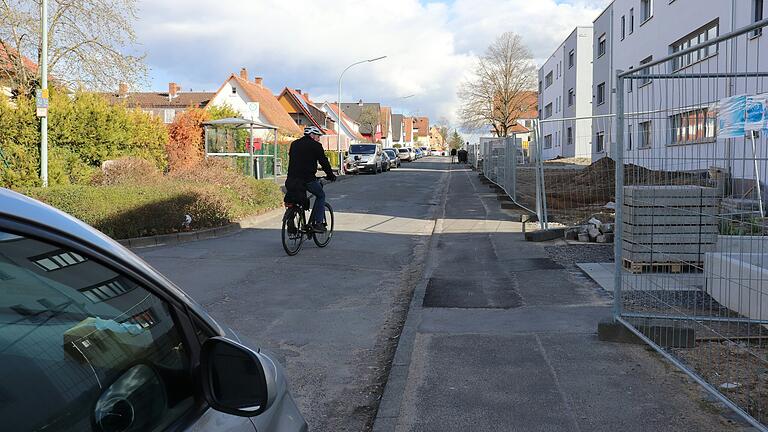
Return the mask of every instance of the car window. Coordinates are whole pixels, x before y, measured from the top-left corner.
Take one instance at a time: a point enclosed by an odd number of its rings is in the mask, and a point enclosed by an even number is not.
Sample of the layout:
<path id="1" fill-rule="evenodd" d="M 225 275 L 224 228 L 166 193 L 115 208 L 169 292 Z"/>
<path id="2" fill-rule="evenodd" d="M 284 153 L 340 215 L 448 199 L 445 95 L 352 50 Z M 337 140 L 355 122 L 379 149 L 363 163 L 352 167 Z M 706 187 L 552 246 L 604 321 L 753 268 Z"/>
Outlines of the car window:
<path id="1" fill-rule="evenodd" d="M 168 307 L 164 302 L 128 278 L 92 260 L 88 256 L 35 240 L 0 232 L 0 416 L 3 420 L 3 430 L 24 431 L 160 431 L 188 411 L 194 404 L 194 393 L 189 368 L 188 350 L 183 343 Z"/>

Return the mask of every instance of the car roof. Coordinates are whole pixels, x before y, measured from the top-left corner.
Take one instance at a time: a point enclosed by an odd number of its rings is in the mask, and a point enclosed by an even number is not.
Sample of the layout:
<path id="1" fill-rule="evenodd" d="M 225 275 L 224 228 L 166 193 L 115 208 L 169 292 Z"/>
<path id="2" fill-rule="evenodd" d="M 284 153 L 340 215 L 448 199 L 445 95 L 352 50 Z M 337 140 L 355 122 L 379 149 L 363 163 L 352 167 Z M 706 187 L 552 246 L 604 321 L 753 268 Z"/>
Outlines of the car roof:
<path id="1" fill-rule="evenodd" d="M 220 329 L 217 323 L 193 300 L 183 291 L 143 260 L 114 240 L 97 230 L 72 216 L 53 207 L 16 192 L 0 187 L 0 217 L 16 220 L 31 225 L 39 226 L 47 230 L 56 232 L 109 255 L 127 264 L 158 281 L 178 299 L 184 302 L 207 320 Z"/>

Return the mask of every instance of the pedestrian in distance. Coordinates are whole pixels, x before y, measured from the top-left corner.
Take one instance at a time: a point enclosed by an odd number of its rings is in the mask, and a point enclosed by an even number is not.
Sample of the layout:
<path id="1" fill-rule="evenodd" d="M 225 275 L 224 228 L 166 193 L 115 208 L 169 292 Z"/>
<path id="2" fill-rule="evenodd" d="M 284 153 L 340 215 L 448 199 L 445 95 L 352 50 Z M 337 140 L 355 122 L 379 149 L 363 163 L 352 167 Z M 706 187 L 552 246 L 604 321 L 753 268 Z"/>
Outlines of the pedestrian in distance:
<path id="1" fill-rule="evenodd" d="M 456 149 L 451 149 L 451 164 L 452 164 L 456 163 L 457 151 Z"/>

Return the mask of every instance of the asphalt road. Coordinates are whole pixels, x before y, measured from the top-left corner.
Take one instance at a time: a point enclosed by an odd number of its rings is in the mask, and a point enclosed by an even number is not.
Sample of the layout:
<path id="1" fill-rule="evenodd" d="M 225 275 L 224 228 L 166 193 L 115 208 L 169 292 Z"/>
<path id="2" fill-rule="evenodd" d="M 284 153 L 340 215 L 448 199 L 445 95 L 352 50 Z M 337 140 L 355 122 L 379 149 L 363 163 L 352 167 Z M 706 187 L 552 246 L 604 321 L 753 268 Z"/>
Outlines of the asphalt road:
<path id="1" fill-rule="evenodd" d="M 275 353 L 287 370 L 292 392 L 313 431 L 361 431 L 371 426 L 387 371 L 414 287 L 420 278 L 428 239 L 435 227 L 435 218 L 447 184 L 449 165 L 441 158 L 426 158 L 387 173 L 361 176 L 326 186 L 326 192 L 336 214 L 336 231 L 330 246 L 321 250 L 309 241 L 297 257 L 288 257 L 282 250 L 279 231 L 280 215 L 268 218 L 261 228 L 245 230 L 227 237 L 173 246 L 141 250 L 140 255 L 181 287 L 200 303 L 219 321 L 235 330 L 241 337 Z"/>

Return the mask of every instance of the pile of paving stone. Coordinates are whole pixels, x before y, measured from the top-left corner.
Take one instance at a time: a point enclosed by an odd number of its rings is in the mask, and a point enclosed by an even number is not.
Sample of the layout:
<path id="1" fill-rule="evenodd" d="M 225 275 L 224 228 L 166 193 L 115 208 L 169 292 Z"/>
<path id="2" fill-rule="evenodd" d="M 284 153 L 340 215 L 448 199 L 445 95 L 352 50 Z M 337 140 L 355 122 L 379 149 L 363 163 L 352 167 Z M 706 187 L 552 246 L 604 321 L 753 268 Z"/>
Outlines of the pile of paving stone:
<path id="1" fill-rule="evenodd" d="M 586 222 L 566 230 L 565 234 L 565 238 L 569 240 L 573 240 L 586 243 L 613 243 L 615 232 L 615 225 L 612 217 L 606 217 L 602 215 L 595 215 Z"/>

